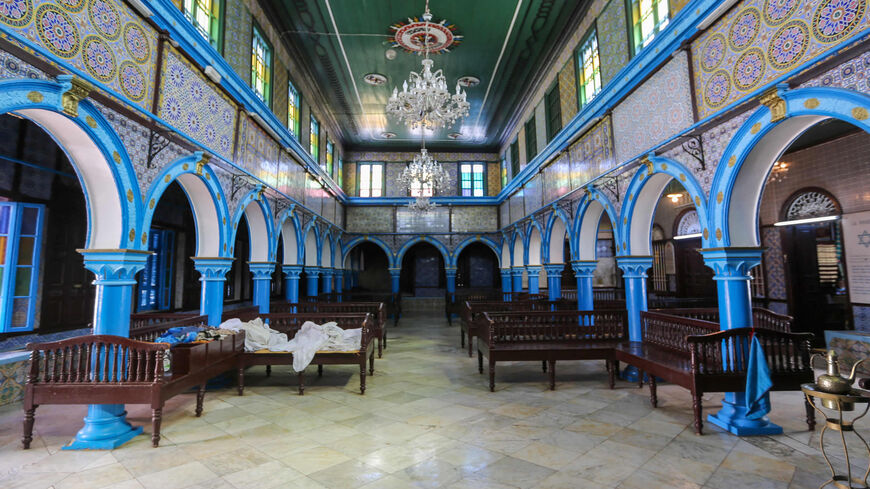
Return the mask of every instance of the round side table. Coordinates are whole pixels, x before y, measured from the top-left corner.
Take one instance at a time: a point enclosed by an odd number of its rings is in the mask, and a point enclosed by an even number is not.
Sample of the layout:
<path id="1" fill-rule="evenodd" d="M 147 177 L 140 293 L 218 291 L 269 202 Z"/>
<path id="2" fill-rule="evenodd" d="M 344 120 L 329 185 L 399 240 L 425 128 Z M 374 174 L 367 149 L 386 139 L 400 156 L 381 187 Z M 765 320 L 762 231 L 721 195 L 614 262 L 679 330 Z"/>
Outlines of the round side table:
<path id="1" fill-rule="evenodd" d="M 832 484 L 839 489 L 868 489 L 867 479 L 870 474 L 870 446 L 867 442 L 854 428 L 854 422 L 865 416 L 870 408 L 870 392 L 853 389 L 844 394 L 834 394 L 820 391 L 816 384 L 802 384 L 801 389 L 810 405 L 825 418 L 826 422 L 820 433 L 819 445 L 824 458 L 831 472 L 831 478 L 821 485 L 820 489 Z M 868 467 L 862 478 L 853 478 L 849 451 L 845 436 L 845 432 L 853 432 L 861 441 L 867 450 Z M 846 462 L 846 474 L 837 474 L 826 452 L 824 444 L 824 436 L 827 429 L 839 431 Z M 853 412 L 858 404 L 863 404 L 864 408 L 860 415 L 850 420 L 844 419 L 844 412 Z M 819 400 L 822 407 L 815 406 L 815 399 Z M 831 417 L 822 408 L 833 412 Z"/>

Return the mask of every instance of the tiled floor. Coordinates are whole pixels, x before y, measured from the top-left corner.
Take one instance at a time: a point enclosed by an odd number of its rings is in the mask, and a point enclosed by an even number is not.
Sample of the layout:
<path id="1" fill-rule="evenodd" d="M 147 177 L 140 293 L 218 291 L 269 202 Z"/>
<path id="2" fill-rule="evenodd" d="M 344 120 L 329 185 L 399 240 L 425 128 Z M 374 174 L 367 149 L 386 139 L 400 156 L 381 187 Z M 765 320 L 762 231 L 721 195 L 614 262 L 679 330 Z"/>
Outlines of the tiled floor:
<path id="1" fill-rule="evenodd" d="M 539 364 L 499 365 L 496 393 L 487 392 L 485 376 L 478 375 L 475 361 L 459 351 L 458 326 L 448 327 L 438 314 L 404 318 L 399 328 L 390 328 L 390 348 L 376 364 L 376 375 L 369 379 L 366 395 L 360 397 L 355 367 L 327 367 L 323 379 L 310 374 L 305 396 L 298 396 L 288 367 L 276 368 L 268 379 L 261 367 L 251 370 L 245 396 L 239 398 L 232 387 L 208 392 L 203 418 L 193 417 L 194 394 L 175 397 L 165 410 L 161 448 L 150 448 L 149 415 L 145 406 L 128 406 L 132 422 L 144 425 L 147 435 L 111 452 L 60 451 L 80 427 L 85 407 L 48 406 L 38 409 L 33 449 L 20 449 L 20 406 L 0 408 L 0 488 L 209 488 L 391 489 L 402 488 L 502 489 L 507 488 L 571 489 L 594 488 L 818 488 L 827 469 L 816 447 L 818 433 L 807 433 L 798 393 L 774 393 L 772 419 L 787 430 L 784 436 L 739 439 L 708 426 L 702 438 L 692 434 L 689 394 L 681 388 L 665 385 L 659 387 L 659 409 L 650 409 L 646 391 L 620 381 L 615 390 L 608 390 L 602 362 L 570 362 L 558 365 L 557 391 L 549 392 Z M 721 395 L 705 396 L 705 412 L 712 412 L 719 407 Z"/>

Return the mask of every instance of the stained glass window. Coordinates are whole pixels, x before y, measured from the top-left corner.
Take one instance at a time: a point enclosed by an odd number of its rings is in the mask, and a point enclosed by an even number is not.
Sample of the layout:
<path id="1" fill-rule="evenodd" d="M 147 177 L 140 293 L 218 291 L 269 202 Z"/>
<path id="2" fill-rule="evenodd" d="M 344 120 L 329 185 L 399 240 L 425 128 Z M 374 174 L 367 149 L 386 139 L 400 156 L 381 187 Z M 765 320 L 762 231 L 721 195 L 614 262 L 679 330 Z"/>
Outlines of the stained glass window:
<path id="1" fill-rule="evenodd" d="M 319 163 L 319 142 L 320 132 L 319 121 L 312 115 L 310 118 L 309 150 L 310 154 L 315 161 Z"/>
<path id="2" fill-rule="evenodd" d="M 329 176 L 334 178 L 333 171 L 334 146 L 331 141 L 327 140 L 326 151 L 326 158 L 325 167 L 326 171 Z"/>
<path id="3" fill-rule="evenodd" d="M 383 196 L 383 163 L 360 163 L 358 169 L 359 193 L 359 197 L 379 197 Z"/>
<path id="4" fill-rule="evenodd" d="M 271 103 L 271 59 L 272 55 L 270 47 L 266 41 L 265 37 L 256 24 L 253 28 L 252 44 L 251 83 L 252 88 L 258 97 L 268 105 Z"/>
<path id="5" fill-rule="evenodd" d="M 636 53 L 651 42 L 655 35 L 665 27 L 669 20 L 669 8 L 667 0 L 630 0 L 630 7 L 632 18 L 632 26 L 634 45 L 634 52 Z"/>
<path id="6" fill-rule="evenodd" d="M 292 83 L 288 81 L 288 128 L 295 138 L 299 138 L 301 102 L 300 94 Z"/>
<path id="7" fill-rule="evenodd" d="M 460 166 L 460 188 L 462 196 L 468 196 L 481 197 L 485 195 L 485 182 L 484 178 L 485 172 L 485 165 L 482 163 L 462 163 Z"/>
<path id="8" fill-rule="evenodd" d="M 222 20 L 222 0 L 183 0 L 183 11 L 188 18 L 206 40 L 220 52 L 222 48 L 221 35 L 222 37 L 222 28 L 221 24 Z"/>
<path id="9" fill-rule="evenodd" d="M 579 98 L 581 106 L 591 101 L 599 92 L 601 88 L 600 67 L 600 61 L 597 40 L 597 34 L 594 27 L 581 44 L 577 54 L 578 58 L 578 66 Z"/>

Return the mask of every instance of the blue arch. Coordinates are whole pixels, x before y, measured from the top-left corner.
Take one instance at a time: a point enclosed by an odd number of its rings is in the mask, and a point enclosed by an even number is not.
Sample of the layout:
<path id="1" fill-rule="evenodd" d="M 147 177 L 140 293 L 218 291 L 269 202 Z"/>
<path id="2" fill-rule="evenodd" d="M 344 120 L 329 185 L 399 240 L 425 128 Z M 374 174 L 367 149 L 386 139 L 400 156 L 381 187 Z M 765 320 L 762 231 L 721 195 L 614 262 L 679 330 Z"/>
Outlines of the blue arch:
<path id="1" fill-rule="evenodd" d="M 248 225 L 250 243 L 249 252 L 249 261 L 268 261 L 274 257 L 270 254 L 274 248 L 273 244 L 274 236 L 274 220 L 272 212 L 263 195 L 263 188 L 259 187 L 250 191 L 240 202 L 237 208 L 231 224 L 230 237 L 231 256 L 232 256 L 233 248 L 241 219 L 250 203 L 255 202 L 262 213 L 266 230 L 266 237 L 261 236 L 251 230 L 251 224 L 249 219 L 245 219 Z M 254 244 L 256 239 L 258 243 L 265 238 L 265 257 L 254 258 L 255 249 Z"/>
<path id="2" fill-rule="evenodd" d="M 706 197 L 702 187 L 694 177 L 691 171 L 681 163 L 671 159 L 652 155 L 647 156 L 652 168 L 641 166 L 632 179 L 626 191 L 626 198 L 622 208 L 621 219 L 618 223 L 622 240 L 622 255 L 638 254 L 644 245 L 648 248 L 641 253 L 645 254 L 651 248 L 651 240 L 652 222 L 642 224 L 634 212 L 639 209 L 654 212 L 662 193 L 655 191 L 655 195 L 643 192 L 652 188 L 647 186 L 656 175 L 665 175 L 669 177 L 664 183 L 665 187 L 671 179 L 677 180 L 686 190 L 698 214 L 700 223 L 706 223 L 708 214 Z M 708 247 L 709 241 L 709 231 L 702 235 L 702 246 Z M 637 241 L 642 235 L 644 243 Z"/>
<path id="3" fill-rule="evenodd" d="M 394 262 L 395 268 L 401 268 L 403 257 L 409 248 L 418 243 L 424 242 L 431 244 L 436 247 L 443 257 L 445 266 L 452 263 L 452 258 L 451 253 L 447 250 L 446 246 L 437 240 L 427 235 L 415 237 L 403 244 L 401 248 L 397 252 Z"/>
<path id="4" fill-rule="evenodd" d="M 200 202 L 195 202 L 188 189 L 179 181 L 191 206 L 191 212 L 194 216 L 197 240 L 196 251 L 196 256 L 229 256 L 226 227 L 229 213 L 223 192 L 216 175 L 208 165 L 197 167 L 203 156 L 203 152 L 198 152 L 182 157 L 166 166 L 155 178 L 147 193 L 142 226 L 142 245 L 147 247 L 147 235 L 150 231 L 150 227 L 157 204 L 168 187 L 181 176 L 187 174 L 192 174 L 205 186 L 211 199 L 209 205 L 214 209 L 216 222 L 212 223 L 218 236 L 204 236 L 202 217 L 198 212 Z"/>
<path id="5" fill-rule="evenodd" d="M 384 252 L 387 258 L 389 268 L 395 268 L 395 255 L 386 244 L 380 238 L 366 235 L 353 238 L 343 246 L 342 255 L 342 266 L 348 254 L 358 245 L 364 242 L 372 242 L 381 248 Z"/>
<path id="6" fill-rule="evenodd" d="M 330 264 L 333 268 L 335 265 L 335 239 L 333 235 L 333 230 L 330 226 L 323 234 L 322 243 L 321 248 L 323 245 L 328 243 L 328 251 L 330 255 Z M 321 249 L 321 259 L 324 259 L 322 254 L 324 250 Z M 323 263 L 324 267 L 327 263 Z"/>
<path id="7" fill-rule="evenodd" d="M 305 264 L 305 259 L 308 251 L 307 248 L 307 238 L 309 232 L 313 232 L 315 240 L 315 265 L 307 265 L 310 266 L 321 266 L 321 262 L 322 238 L 323 240 L 322 234 L 319 228 L 316 224 L 317 220 L 317 216 L 314 216 L 306 225 L 302 232 L 302 238 L 301 245 L 303 249 L 302 254 L 302 264 Z"/>
<path id="8" fill-rule="evenodd" d="M 544 234 L 544 230 L 539 223 L 535 219 L 531 219 L 525 231 L 523 238 L 523 243 L 524 247 L 523 254 L 524 265 L 529 265 L 531 237 L 535 228 L 538 232 L 540 237 L 540 254 L 539 259 L 543 264 Z"/>
<path id="9" fill-rule="evenodd" d="M 487 245 L 497 256 L 497 263 L 501 265 L 501 252 L 498 244 L 490 238 L 482 236 L 474 236 L 466 239 L 459 244 L 455 249 L 452 255 L 453 259 L 449 266 L 456 267 L 458 258 L 463 249 L 474 242 L 481 242 Z"/>
<path id="10" fill-rule="evenodd" d="M 84 192 L 87 212 L 88 226 L 85 246 L 89 248 L 112 249 L 143 249 L 139 235 L 143 205 L 135 171 L 121 140 L 97 108 L 87 100 L 80 100 L 75 117 L 63 111 L 62 95 L 72 87 L 72 75 L 59 75 L 56 81 L 25 79 L 0 81 L 0 113 L 15 112 L 39 125 L 53 138 L 69 157 Z M 60 135 L 57 126 L 69 124 L 68 128 L 81 131 L 95 147 L 102 158 L 84 157 L 82 149 L 73 154 L 63 145 L 63 137 L 78 136 L 70 134 Z M 114 189 L 109 189 L 105 184 L 109 177 L 114 183 Z M 94 231 L 97 227 L 108 230 L 97 235 Z"/>
<path id="11" fill-rule="evenodd" d="M 621 235 L 618 223 L 618 214 L 612 202 L 598 189 L 593 186 L 588 186 L 586 189 L 586 194 L 580 201 L 572 224 L 571 239 L 575 259 L 581 259 L 582 247 L 584 243 L 580 243 L 583 222 L 586 215 L 593 203 L 599 204 L 603 209 L 603 214 L 607 216 L 611 224 L 614 239 L 618 252 Z M 593 254 L 597 260 L 597 254 L 595 243 L 592 243 Z M 596 238 L 600 220 L 594 222 Z"/>
<path id="12" fill-rule="evenodd" d="M 561 219 L 565 226 L 566 232 L 569 238 L 569 249 L 571 258 L 576 259 L 573 247 L 573 238 L 571 234 L 572 228 L 571 221 L 564 209 L 553 204 L 553 210 L 550 214 L 546 226 L 546 231 L 543 235 L 542 244 L 542 263 L 551 263 L 550 250 L 553 228 L 557 219 Z M 559 257 L 560 261 L 563 258 Z"/>
<path id="13" fill-rule="evenodd" d="M 270 255 L 277 258 L 277 249 L 279 238 L 283 232 L 284 223 L 289 220 L 293 228 L 293 238 L 296 244 L 296 255 L 295 264 L 302 264 L 304 249 L 304 245 L 302 242 L 302 232 L 297 213 L 295 211 L 295 204 L 291 204 L 288 208 L 280 212 L 277 220 L 278 225 L 275 231 L 275 238 L 273 244 L 273 248 Z"/>
<path id="14" fill-rule="evenodd" d="M 709 227 L 711 231 L 710 246 L 717 247 L 742 246 L 758 246 L 758 218 L 763 188 L 773 164 L 780 155 L 800 133 L 824 119 L 835 118 L 852 124 L 870 133 L 868 114 L 870 110 L 870 97 L 862 93 L 840 88 L 813 87 L 788 90 L 786 86 L 778 86 L 778 93 L 785 103 L 785 114 L 783 119 L 773 122 L 771 109 L 766 106 L 759 107 L 735 133 L 724 153 L 716 169 L 709 201 Z M 769 143 L 770 148 L 761 148 L 763 142 Z M 741 176 L 748 179 L 736 185 Z M 761 153 L 752 153 L 757 148 Z"/>
<path id="15" fill-rule="evenodd" d="M 516 241 L 518 237 L 523 245 L 523 253 L 525 256 L 525 234 L 524 230 L 520 228 L 519 224 L 515 224 L 510 239 L 510 245 L 511 267 L 525 266 L 525 263 L 516 263 L 517 259 L 514 255 L 514 249 Z M 520 257 L 521 261 L 525 257 Z"/>

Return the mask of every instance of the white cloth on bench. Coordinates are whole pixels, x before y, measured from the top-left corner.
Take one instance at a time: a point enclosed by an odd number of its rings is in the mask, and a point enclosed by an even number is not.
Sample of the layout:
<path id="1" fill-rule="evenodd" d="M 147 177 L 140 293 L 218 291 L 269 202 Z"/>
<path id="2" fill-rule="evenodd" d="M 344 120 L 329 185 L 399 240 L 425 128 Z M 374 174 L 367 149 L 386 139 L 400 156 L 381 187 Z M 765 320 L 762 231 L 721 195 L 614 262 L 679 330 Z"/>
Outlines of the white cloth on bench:
<path id="1" fill-rule="evenodd" d="M 301 372 L 309 365 L 318 351 L 358 351 L 361 346 L 361 328 L 345 330 L 337 326 L 336 322 L 331 322 L 319 325 L 307 320 L 302 326 L 293 339 L 288 340 L 287 335 L 271 329 L 259 318 L 247 322 L 243 322 L 237 318 L 232 318 L 221 324 L 219 328 L 246 332 L 245 348 L 248 352 L 263 350 L 293 353 L 293 367 L 295 372 Z"/>

